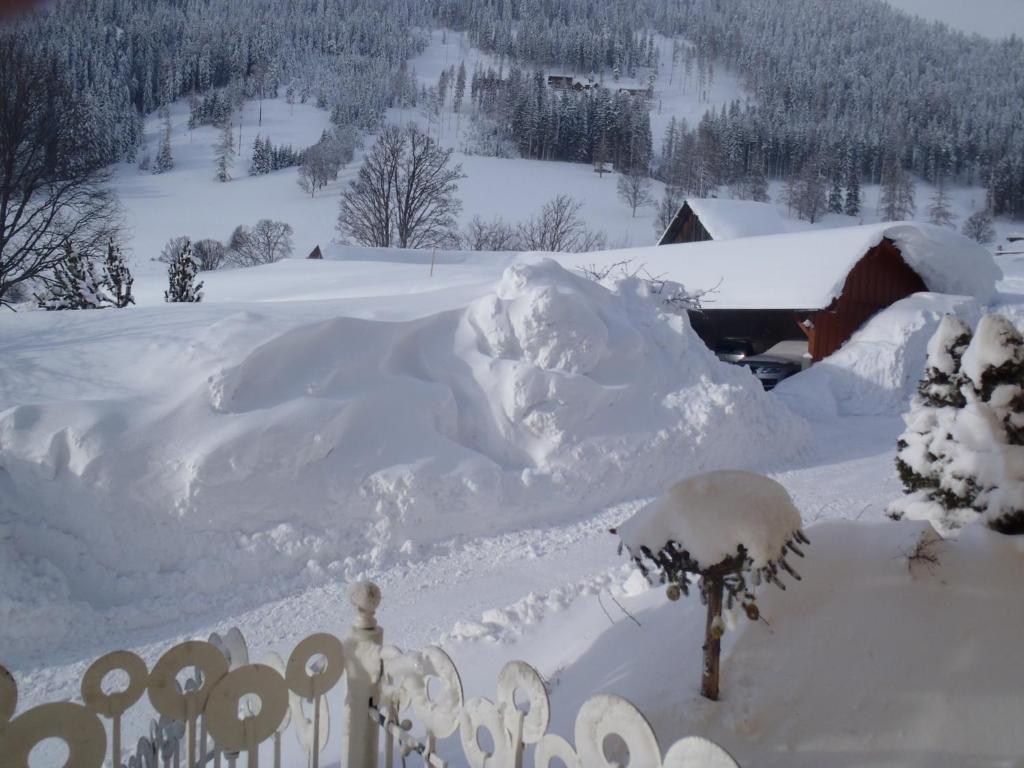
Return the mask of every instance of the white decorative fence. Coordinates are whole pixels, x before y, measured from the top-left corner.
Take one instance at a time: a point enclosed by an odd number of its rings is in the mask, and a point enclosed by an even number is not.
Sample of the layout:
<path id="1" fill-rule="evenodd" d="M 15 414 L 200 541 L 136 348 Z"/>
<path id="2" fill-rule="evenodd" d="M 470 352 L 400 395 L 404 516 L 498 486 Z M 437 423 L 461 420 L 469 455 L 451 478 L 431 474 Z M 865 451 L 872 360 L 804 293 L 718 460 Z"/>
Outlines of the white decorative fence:
<path id="1" fill-rule="evenodd" d="M 66 768 L 99 768 L 104 765 L 132 768 L 183 768 L 282 765 L 282 738 L 291 728 L 309 766 L 339 765 L 343 768 L 391 768 L 413 757 L 434 768 L 465 764 L 475 768 L 554 768 L 611 768 L 620 764 L 605 755 L 609 737 L 628 753 L 629 768 L 738 768 L 723 749 L 698 736 L 675 742 L 664 756 L 650 724 L 632 704 L 616 695 L 600 694 L 584 702 L 575 720 L 574 744 L 547 732 L 551 708 L 543 679 L 531 666 L 519 661 L 507 663 L 499 675 L 495 701 L 477 697 L 465 702 L 459 673 L 446 653 L 435 646 L 413 653 L 383 645 L 383 632 L 374 619 L 381 591 L 368 581 L 349 590 L 357 616 L 345 641 L 325 633 L 310 635 L 297 645 L 286 662 L 274 652 L 251 664 L 245 640 L 237 629 L 204 641 L 187 641 L 168 650 L 149 671 L 141 657 L 125 650 L 107 654 L 92 664 L 81 679 L 81 704 L 65 702 L 43 704 L 17 715 L 17 687 L 10 673 L 0 666 L 0 762 L 4 768 L 27 768 L 33 748 L 50 738 L 64 741 L 68 749 Z M 332 720 L 327 696 L 346 676 L 347 694 L 339 722 L 347 733 L 341 757 L 325 754 Z M 141 738 L 134 734 L 128 751 L 121 725 L 125 715 L 145 694 L 159 717 Z M 458 736 L 463 760 L 450 764 L 438 751 L 441 743 Z M 116 693 L 104 692 L 104 679 L 114 671 L 124 683 Z"/>

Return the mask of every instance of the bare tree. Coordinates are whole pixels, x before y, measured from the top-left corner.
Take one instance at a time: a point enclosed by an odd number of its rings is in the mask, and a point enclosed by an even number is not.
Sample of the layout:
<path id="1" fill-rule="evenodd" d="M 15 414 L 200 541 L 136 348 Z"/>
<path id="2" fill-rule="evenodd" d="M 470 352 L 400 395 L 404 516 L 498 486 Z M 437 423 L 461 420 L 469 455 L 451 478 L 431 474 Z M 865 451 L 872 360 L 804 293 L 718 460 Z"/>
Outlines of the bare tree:
<path id="1" fill-rule="evenodd" d="M 243 226 L 237 227 L 233 233 L 227 259 L 236 266 L 249 267 L 273 263 L 288 257 L 293 251 L 292 237 L 293 229 L 288 223 L 262 218 L 251 230 Z"/>
<path id="2" fill-rule="evenodd" d="M 342 195 L 338 225 L 339 231 L 362 245 L 374 247 L 387 247 L 391 245 L 394 231 L 393 200 L 401 163 L 407 140 L 403 131 L 390 125 L 382 130 L 373 148 L 366 156 L 348 190 Z"/>
<path id="3" fill-rule="evenodd" d="M 77 252 L 100 253 L 120 227 L 115 199 L 105 185 L 107 175 L 98 164 L 90 140 L 91 132 L 82 128 L 89 123 L 87 113 L 58 72 L 56 62 L 32 52 L 13 35 L 0 33 L 0 81 L 5 85 L 0 101 L 0 306 L 4 306 L 31 281 L 52 281 L 52 271 L 64 258 L 69 242 Z"/>
<path id="4" fill-rule="evenodd" d="M 157 259 L 158 261 L 169 264 L 177 259 L 185 243 L 191 240 L 186 236 L 176 236 L 168 240 Z"/>
<path id="5" fill-rule="evenodd" d="M 990 244 L 995 238 L 996 233 L 993 224 L 993 218 L 990 210 L 986 209 L 982 209 L 969 216 L 965 221 L 962 230 L 963 234 L 981 244 Z"/>
<path id="6" fill-rule="evenodd" d="M 224 265 L 227 260 L 229 253 L 225 245 L 216 239 L 204 239 L 194 242 L 193 247 L 193 258 L 200 271 L 213 271 Z"/>
<path id="7" fill-rule="evenodd" d="M 317 143 L 306 149 L 303 155 L 303 162 L 299 170 L 298 185 L 313 197 L 317 191 L 336 179 L 341 168 L 352 159 L 355 145 L 354 136 L 349 132 L 336 131 L 333 135 L 325 132 Z"/>
<path id="8" fill-rule="evenodd" d="M 826 180 L 821 171 L 821 163 L 815 159 L 810 159 L 804 163 L 798 175 L 788 181 L 785 191 L 787 206 L 800 218 L 815 224 L 828 210 L 827 188 Z"/>
<path id="9" fill-rule="evenodd" d="M 458 181 L 464 178 L 461 165 L 449 165 L 453 150 L 443 148 L 411 123 L 405 131 L 407 136 L 407 151 L 403 154 L 399 169 L 398 182 L 395 188 L 395 222 L 398 248 L 413 248 L 453 247 L 458 244 L 457 219 L 463 205 L 456 196 Z"/>
<path id="10" fill-rule="evenodd" d="M 618 195 L 631 210 L 633 218 L 635 218 L 637 209 L 648 204 L 652 201 L 650 190 L 651 183 L 644 170 L 639 165 L 635 165 L 627 172 L 619 175 L 617 186 Z"/>
<path id="11" fill-rule="evenodd" d="M 468 225 L 462 239 L 462 244 L 465 249 L 476 251 L 513 251 L 520 250 L 520 244 L 518 234 L 515 227 L 500 217 L 494 217 L 490 221 L 486 221 L 479 216 L 475 216 Z"/>
<path id="12" fill-rule="evenodd" d="M 678 187 L 670 186 L 666 186 L 662 197 L 656 207 L 655 229 L 659 236 L 667 230 L 676 216 L 682 203 L 682 192 Z"/>
<path id="13" fill-rule="evenodd" d="M 457 183 L 463 176 L 461 165 L 449 165 L 452 150 L 444 149 L 414 125 L 405 128 L 387 127 L 381 133 L 376 144 L 364 161 L 350 187 L 342 196 L 338 227 L 341 232 L 364 245 L 379 247 L 425 248 L 454 246 L 458 241 L 456 223 L 462 204 L 456 197 Z"/>
<path id="14" fill-rule="evenodd" d="M 564 194 L 560 194 L 544 205 L 539 214 L 519 225 L 518 231 L 523 249 L 528 250 L 559 252 L 584 252 L 604 248 L 606 240 L 604 233 L 588 230 L 579 214 L 583 204 Z"/>
<path id="15" fill-rule="evenodd" d="M 910 219 L 916 211 L 914 185 L 911 178 L 895 159 L 890 159 L 887 163 L 882 176 L 879 203 L 880 212 L 883 218 L 889 221 L 897 221 Z"/>

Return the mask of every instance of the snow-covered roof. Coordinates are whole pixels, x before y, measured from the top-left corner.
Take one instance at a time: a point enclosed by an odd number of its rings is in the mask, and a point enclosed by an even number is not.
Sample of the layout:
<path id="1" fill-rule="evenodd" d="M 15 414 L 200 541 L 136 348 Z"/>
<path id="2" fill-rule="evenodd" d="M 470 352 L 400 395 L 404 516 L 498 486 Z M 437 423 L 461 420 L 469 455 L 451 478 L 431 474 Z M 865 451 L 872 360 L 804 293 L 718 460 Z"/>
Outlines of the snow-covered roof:
<path id="1" fill-rule="evenodd" d="M 784 218 L 774 204 L 741 200 L 713 198 L 709 199 L 689 198 L 685 202 L 699 219 L 706 230 L 714 240 L 722 240 L 785 233 L 801 229 L 799 224 Z"/>
<path id="2" fill-rule="evenodd" d="M 841 294 L 849 273 L 865 254 L 887 237 L 897 246 L 907 264 L 920 275 L 930 292 L 972 296 L 986 303 L 994 298 L 996 281 L 1003 277 L 989 250 L 951 230 L 921 223 L 898 222 L 714 241 L 585 254 L 558 254 L 554 257 L 567 266 L 613 264 L 628 258 L 636 268 L 642 266 L 651 274 L 683 284 L 689 291 L 717 289 L 704 300 L 707 309 L 778 309 L 811 310 L 827 308 Z"/>

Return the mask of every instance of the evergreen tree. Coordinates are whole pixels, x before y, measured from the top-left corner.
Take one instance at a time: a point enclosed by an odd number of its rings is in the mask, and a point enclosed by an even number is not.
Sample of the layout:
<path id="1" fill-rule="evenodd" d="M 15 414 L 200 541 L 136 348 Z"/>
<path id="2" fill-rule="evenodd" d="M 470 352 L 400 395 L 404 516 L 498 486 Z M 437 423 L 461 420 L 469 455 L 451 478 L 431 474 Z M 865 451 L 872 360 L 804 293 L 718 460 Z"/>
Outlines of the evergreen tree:
<path id="1" fill-rule="evenodd" d="M 171 147 L 171 126 L 169 116 L 165 120 L 164 130 L 157 156 L 152 166 L 152 173 L 159 174 L 172 170 L 174 164 Z"/>
<path id="2" fill-rule="evenodd" d="M 841 184 L 838 177 L 834 177 L 832 182 L 829 193 L 827 205 L 827 210 L 831 213 L 842 214 L 844 209 L 843 202 L 843 192 Z"/>
<path id="3" fill-rule="evenodd" d="M 222 130 L 221 138 L 216 149 L 216 180 L 220 182 L 228 182 L 231 178 L 230 172 L 235 154 L 233 134 L 230 121 L 225 121 Z"/>
<path id="4" fill-rule="evenodd" d="M 464 61 L 460 62 L 456 80 L 453 99 L 453 111 L 459 114 L 462 102 L 464 98 L 466 86 L 466 71 Z"/>
<path id="5" fill-rule="evenodd" d="M 200 302 L 203 296 L 202 292 L 203 282 L 195 282 L 199 270 L 192 253 L 191 242 L 186 238 L 180 248 L 177 255 L 168 265 L 169 288 L 165 293 L 165 301 L 171 303 Z"/>
<path id="6" fill-rule="evenodd" d="M 970 492 L 970 506 L 982 514 L 987 525 L 997 531 L 1009 534 L 1024 534 L 1024 338 L 1011 321 L 1002 315 L 986 315 L 979 323 L 974 337 L 963 357 L 963 371 L 969 383 L 964 389 L 968 402 L 954 430 L 970 453 L 970 460 L 960 460 L 961 471 L 950 484 L 955 488 L 967 488 Z"/>
<path id="7" fill-rule="evenodd" d="M 38 307 L 48 310 L 69 310 L 94 309 L 113 305 L 101 277 L 96 274 L 94 262 L 88 255 L 75 251 L 69 240 L 65 245 L 64 257 L 55 265 L 51 282 L 46 291 L 36 296 Z"/>
<path id="8" fill-rule="evenodd" d="M 273 148 L 268 137 L 265 141 L 259 134 L 254 141 L 252 158 L 250 168 L 250 175 L 262 175 L 271 172 L 272 168 L 271 153 Z"/>
<path id="9" fill-rule="evenodd" d="M 967 380 L 961 371 L 961 360 L 971 341 L 971 330 L 954 315 L 946 314 L 928 344 L 925 373 L 911 402 L 910 411 L 903 417 L 906 428 L 897 443 L 897 468 L 906 496 L 890 505 L 889 514 L 894 518 L 929 519 L 942 532 L 953 530 L 968 522 L 974 515 L 963 513 L 965 499 L 950 491 L 948 482 L 944 487 L 943 480 L 957 451 L 951 433 L 957 411 L 967 404 L 962 389 Z"/>
<path id="10" fill-rule="evenodd" d="M 859 176 L 856 169 L 851 169 L 848 173 L 846 181 L 845 198 L 843 211 L 847 216 L 856 217 L 860 216 L 862 204 Z"/>
<path id="11" fill-rule="evenodd" d="M 135 303 L 132 293 L 133 279 L 126 260 L 119 245 L 112 238 L 109 242 L 104 262 L 104 282 L 113 307 L 122 308 Z"/>

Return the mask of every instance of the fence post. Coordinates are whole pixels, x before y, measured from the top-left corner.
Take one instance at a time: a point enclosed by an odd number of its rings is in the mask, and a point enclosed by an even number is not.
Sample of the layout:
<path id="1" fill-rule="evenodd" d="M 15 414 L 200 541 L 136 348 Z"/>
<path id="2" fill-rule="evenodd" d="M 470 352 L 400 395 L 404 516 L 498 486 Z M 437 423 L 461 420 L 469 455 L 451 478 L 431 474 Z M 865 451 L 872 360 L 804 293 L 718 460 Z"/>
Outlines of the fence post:
<path id="1" fill-rule="evenodd" d="M 379 727 L 375 719 L 371 720 L 370 704 L 379 705 L 381 684 L 381 650 L 383 642 L 383 631 L 376 621 L 375 612 L 381 601 L 381 592 L 377 585 L 367 580 L 351 585 L 347 596 L 355 611 L 355 617 L 345 642 L 348 693 L 346 710 L 347 742 L 347 761 L 342 761 L 342 768 L 377 768 Z"/>

